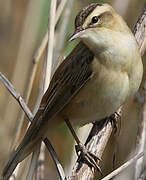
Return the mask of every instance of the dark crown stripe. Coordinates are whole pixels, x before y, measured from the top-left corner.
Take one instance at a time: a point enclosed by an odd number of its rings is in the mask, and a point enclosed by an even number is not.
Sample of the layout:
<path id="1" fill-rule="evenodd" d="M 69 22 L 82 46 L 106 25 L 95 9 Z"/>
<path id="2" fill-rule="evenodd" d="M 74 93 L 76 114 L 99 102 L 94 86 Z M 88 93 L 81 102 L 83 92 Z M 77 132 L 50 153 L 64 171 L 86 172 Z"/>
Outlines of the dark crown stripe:
<path id="1" fill-rule="evenodd" d="M 103 5 L 98 3 L 94 3 L 92 4 L 91 4 L 88 6 L 84 8 L 80 11 L 76 17 L 75 22 L 75 28 L 82 26 L 85 20 L 90 13 L 98 6 L 102 6 Z"/>

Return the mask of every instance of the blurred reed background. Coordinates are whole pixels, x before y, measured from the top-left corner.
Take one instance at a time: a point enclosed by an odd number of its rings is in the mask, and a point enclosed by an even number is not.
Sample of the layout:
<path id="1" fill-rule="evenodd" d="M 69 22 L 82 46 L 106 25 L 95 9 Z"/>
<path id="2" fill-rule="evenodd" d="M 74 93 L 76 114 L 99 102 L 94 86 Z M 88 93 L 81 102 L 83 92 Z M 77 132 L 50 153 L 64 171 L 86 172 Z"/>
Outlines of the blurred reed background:
<path id="1" fill-rule="evenodd" d="M 43 52 L 36 66 L 34 63 L 34 55 L 41 42 L 48 27 L 48 23 L 51 17 L 49 17 L 50 5 L 50 0 L 21 0 L 6 1 L 0 0 L 0 70 L 12 83 L 16 89 L 25 99 L 30 109 L 33 111 L 39 95 L 42 94 L 45 72 L 45 63 L 46 51 Z M 77 13 L 81 8 L 92 2 L 108 2 L 113 5 L 118 12 L 124 17 L 124 18 L 132 30 L 144 5 L 145 0 L 103 0 L 105 1 L 99 0 L 57 0 L 57 8 L 58 12 L 62 2 L 63 12 L 55 26 L 54 47 L 53 61 L 56 61 L 60 55 L 65 56 L 71 51 L 77 42 L 78 41 L 69 43 L 66 41 L 73 31 L 74 29 L 74 20 Z M 113 151 L 116 154 L 115 167 L 117 167 L 123 163 L 132 153 L 135 148 L 138 127 L 141 117 L 141 103 L 134 98 L 124 107 L 123 117 L 122 115 L 120 134 L 113 134 L 105 151 L 101 167 L 104 175 L 109 173 L 112 169 L 113 161 Z M 11 148 L 14 144 L 19 143 L 25 132 L 29 121 L 22 113 L 22 111 L 15 99 L 11 96 L 1 82 L 0 85 L 0 172 L 3 167 Z M 52 132 L 50 139 L 62 163 L 66 170 L 66 174 L 69 175 L 72 164 L 71 162 L 76 160 L 76 156 L 71 153 L 74 152 L 73 141 L 71 134 L 64 124 L 62 126 Z M 58 174 L 47 150 L 46 152 L 45 169 L 45 177 L 48 177 L 53 180 L 58 179 Z M 19 173 L 18 179 L 26 180 L 28 166 L 30 161 L 27 161 Z M 80 132 L 84 133 L 81 138 L 84 142 L 88 134 L 90 128 L 86 127 L 84 128 L 80 128 Z M 27 89 L 34 66 L 36 67 L 36 72 L 29 90 Z M 134 168 L 129 172 L 127 173 L 131 178 Z M 144 81 L 146 77 L 144 73 Z"/>

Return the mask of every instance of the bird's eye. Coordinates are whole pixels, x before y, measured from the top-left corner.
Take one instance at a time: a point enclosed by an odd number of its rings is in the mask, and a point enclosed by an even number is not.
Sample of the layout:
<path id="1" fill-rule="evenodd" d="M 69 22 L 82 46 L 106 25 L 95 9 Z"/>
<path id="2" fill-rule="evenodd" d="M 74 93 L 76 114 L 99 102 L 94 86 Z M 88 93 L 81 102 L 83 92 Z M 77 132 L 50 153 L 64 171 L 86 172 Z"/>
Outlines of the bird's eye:
<path id="1" fill-rule="evenodd" d="M 98 22 L 99 19 L 98 16 L 94 16 L 93 18 L 92 16 L 92 22 L 93 24 Z"/>

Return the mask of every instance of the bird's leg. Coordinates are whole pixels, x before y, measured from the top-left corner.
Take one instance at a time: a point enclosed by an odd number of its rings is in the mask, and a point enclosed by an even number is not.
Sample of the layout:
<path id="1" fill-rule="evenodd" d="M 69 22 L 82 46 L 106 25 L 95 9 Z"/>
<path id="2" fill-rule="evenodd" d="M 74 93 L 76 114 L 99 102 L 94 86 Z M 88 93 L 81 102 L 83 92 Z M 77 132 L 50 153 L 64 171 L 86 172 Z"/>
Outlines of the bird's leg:
<path id="1" fill-rule="evenodd" d="M 87 164 L 91 167 L 94 167 L 96 169 L 102 174 L 101 170 L 97 163 L 98 159 L 99 161 L 100 159 L 92 153 L 88 151 L 86 147 L 84 147 L 86 146 L 82 144 L 76 134 L 69 120 L 70 119 L 65 119 L 65 121 L 73 136 L 77 144 L 78 145 L 75 145 L 76 152 L 78 156 L 79 158 L 79 156 L 84 159 Z"/>
<path id="2" fill-rule="evenodd" d="M 121 109 L 119 109 L 119 110 L 110 116 L 110 120 L 114 130 L 114 133 L 116 133 L 118 129 L 118 122 L 117 122 L 119 118 L 120 122 L 120 126 L 119 131 L 120 134 L 121 124 Z"/>

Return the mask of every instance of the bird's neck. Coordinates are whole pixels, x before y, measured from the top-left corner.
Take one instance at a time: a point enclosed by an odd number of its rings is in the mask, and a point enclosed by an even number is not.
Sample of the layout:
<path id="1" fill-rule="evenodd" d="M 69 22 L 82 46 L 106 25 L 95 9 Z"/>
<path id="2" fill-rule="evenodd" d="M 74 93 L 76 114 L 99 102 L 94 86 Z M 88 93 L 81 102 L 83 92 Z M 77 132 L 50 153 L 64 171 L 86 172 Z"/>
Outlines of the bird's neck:
<path id="1" fill-rule="evenodd" d="M 92 31 L 87 32 L 86 37 L 84 37 L 83 41 L 94 54 L 95 57 L 103 64 L 105 64 L 105 66 L 112 68 L 113 65 L 113 68 L 117 67 L 118 69 L 125 68 L 126 65 L 127 67 L 127 57 L 131 57 L 131 52 L 129 52 L 129 48 L 132 50 L 130 51 L 134 51 L 136 44 L 135 40 L 131 34 L 132 33 L 126 33 L 115 31 L 106 30 L 98 31 L 94 30 L 91 32 Z M 112 65 L 112 66 L 110 65 L 111 63 Z"/>

